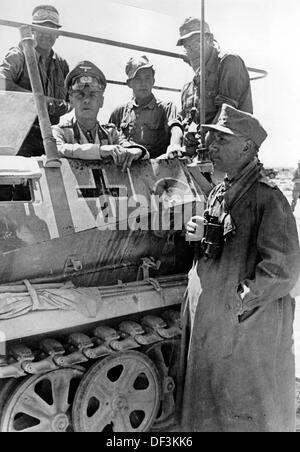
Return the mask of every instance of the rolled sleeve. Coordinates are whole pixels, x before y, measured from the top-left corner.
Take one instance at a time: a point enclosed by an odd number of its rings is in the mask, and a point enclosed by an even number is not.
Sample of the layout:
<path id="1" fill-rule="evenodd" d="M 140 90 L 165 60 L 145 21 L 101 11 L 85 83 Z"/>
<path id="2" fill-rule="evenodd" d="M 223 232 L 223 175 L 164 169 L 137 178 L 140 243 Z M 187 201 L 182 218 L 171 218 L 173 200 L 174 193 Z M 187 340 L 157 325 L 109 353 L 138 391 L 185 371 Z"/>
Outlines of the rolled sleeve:
<path id="1" fill-rule="evenodd" d="M 176 105 L 171 102 L 167 102 L 169 103 L 166 103 L 165 108 L 164 108 L 167 120 L 168 127 L 171 129 L 172 127 L 177 126 L 181 128 L 183 130 L 182 122 L 181 121 L 181 117 L 176 106 Z"/>
<path id="2" fill-rule="evenodd" d="M 19 79 L 22 73 L 24 67 L 25 59 L 24 55 L 20 49 L 16 47 L 11 48 L 3 60 L 0 65 L 0 76 L 5 79 L 10 80 L 16 83 Z"/>

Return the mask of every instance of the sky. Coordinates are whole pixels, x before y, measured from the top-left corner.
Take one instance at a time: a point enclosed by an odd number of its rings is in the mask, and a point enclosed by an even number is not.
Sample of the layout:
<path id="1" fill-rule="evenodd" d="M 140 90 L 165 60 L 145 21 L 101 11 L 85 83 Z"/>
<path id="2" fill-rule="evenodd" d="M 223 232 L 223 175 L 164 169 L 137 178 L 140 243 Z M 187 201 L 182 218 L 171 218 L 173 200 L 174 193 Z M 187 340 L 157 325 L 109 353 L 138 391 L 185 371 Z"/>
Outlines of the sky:
<path id="1" fill-rule="evenodd" d="M 298 56 L 300 40 L 300 0 L 206 0 L 206 20 L 219 43 L 222 51 L 237 53 L 243 58 L 247 66 L 267 70 L 269 75 L 264 79 L 253 81 L 252 86 L 254 113 L 268 132 L 268 137 L 260 152 L 260 157 L 265 166 L 295 166 L 300 157 L 298 134 L 298 112 L 300 104 L 299 76 L 300 70 L 300 60 Z M 185 18 L 191 15 L 201 16 L 201 0 L 89 0 L 85 2 L 77 0 L 49 0 L 59 11 L 64 30 L 180 53 L 184 50 L 176 45 L 178 34 L 178 28 Z M 60 37 L 55 46 L 55 50 L 67 59 L 71 67 L 83 59 L 89 59 L 100 67 L 108 79 L 126 81 L 124 69 L 128 59 L 139 52 Z M 156 69 L 156 85 L 180 88 L 192 78 L 191 68 L 181 60 L 148 54 Z M 0 18 L 30 23 L 32 9 L 40 3 L 35 0 L 0 0 Z M 100 120 L 105 123 L 115 106 L 129 99 L 131 95 L 129 88 L 110 85 L 106 91 L 105 101 Z M 0 58 L 3 58 L 8 48 L 18 43 L 19 39 L 18 30 L 0 26 Z M 180 94 L 159 91 L 154 94 L 164 100 L 171 99 L 180 107 Z"/>

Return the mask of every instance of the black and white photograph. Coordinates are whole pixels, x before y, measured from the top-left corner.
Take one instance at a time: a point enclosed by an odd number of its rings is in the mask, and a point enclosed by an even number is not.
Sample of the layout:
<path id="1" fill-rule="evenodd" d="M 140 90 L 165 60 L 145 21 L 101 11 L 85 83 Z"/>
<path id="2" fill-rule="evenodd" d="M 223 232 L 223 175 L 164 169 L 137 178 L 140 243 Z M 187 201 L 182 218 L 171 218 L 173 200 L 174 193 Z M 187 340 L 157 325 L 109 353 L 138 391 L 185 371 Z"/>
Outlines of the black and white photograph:
<path id="1" fill-rule="evenodd" d="M 191 448 L 199 432 L 300 432 L 300 293 L 300 143 L 298 137 L 299 82 L 300 6 L 299 0 L 91 0 L 84 2 L 77 0 L 0 0 L 0 432 L 101 432 L 100 446 L 107 449 L 113 447 L 146 450 L 151 447 Z"/>

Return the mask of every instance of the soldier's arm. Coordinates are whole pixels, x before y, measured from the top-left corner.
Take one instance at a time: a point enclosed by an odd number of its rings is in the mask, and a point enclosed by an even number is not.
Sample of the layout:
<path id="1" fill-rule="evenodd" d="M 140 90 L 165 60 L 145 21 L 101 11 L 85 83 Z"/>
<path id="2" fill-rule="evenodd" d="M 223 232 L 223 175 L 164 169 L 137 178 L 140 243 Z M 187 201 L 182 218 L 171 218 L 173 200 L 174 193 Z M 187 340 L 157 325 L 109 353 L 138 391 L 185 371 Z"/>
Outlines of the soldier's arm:
<path id="1" fill-rule="evenodd" d="M 167 125 L 170 131 L 171 137 L 174 132 L 174 139 L 178 140 L 182 139 L 183 132 L 183 128 L 181 119 L 181 115 L 180 115 L 176 106 L 176 105 L 171 102 L 167 102 L 164 106 L 164 110 L 166 118 Z"/>
<path id="2" fill-rule="evenodd" d="M 73 143 L 67 142 L 71 140 L 67 135 L 69 130 L 56 125 L 52 127 L 52 132 L 55 139 L 58 151 L 61 157 L 85 159 L 89 160 L 94 159 L 100 159 L 100 155 L 99 144 L 90 144 L 92 143 L 83 144 Z"/>
<path id="3" fill-rule="evenodd" d="M 179 114 L 176 106 L 171 102 L 169 102 L 164 105 L 164 109 L 166 125 L 168 127 L 170 135 L 170 140 L 169 145 L 167 149 L 167 155 L 172 156 L 179 154 L 182 150 L 183 128 L 181 120 L 181 116 Z"/>
<path id="4" fill-rule="evenodd" d="M 126 150 L 131 161 L 137 160 L 141 159 L 142 160 L 151 158 L 148 151 L 144 146 L 138 144 L 131 140 L 126 138 L 123 133 L 119 131 L 114 123 L 111 123 L 107 125 L 110 137 L 110 142 L 121 146 Z"/>
<path id="5" fill-rule="evenodd" d="M 181 147 L 183 134 L 182 127 L 174 124 L 170 130 L 170 145 L 177 145 Z"/>
<path id="6" fill-rule="evenodd" d="M 1 89 L 8 91 L 27 92 L 29 91 L 21 87 L 17 83 L 24 69 L 25 59 L 24 55 L 18 47 L 13 47 L 15 48 L 11 48 L 4 58 L 0 65 L 0 77 Z"/>
<path id="7" fill-rule="evenodd" d="M 103 145 L 88 143 L 81 144 L 75 143 L 68 143 L 67 130 L 58 126 L 53 126 L 52 129 L 53 135 L 56 141 L 58 151 L 61 157 L 85 160 L 100 160 L 108 158 L 112 158 L 115 164 L 119 166 L 123 166 L 129 156 L 127 150 L 116 142 L 111 144 Z"/>

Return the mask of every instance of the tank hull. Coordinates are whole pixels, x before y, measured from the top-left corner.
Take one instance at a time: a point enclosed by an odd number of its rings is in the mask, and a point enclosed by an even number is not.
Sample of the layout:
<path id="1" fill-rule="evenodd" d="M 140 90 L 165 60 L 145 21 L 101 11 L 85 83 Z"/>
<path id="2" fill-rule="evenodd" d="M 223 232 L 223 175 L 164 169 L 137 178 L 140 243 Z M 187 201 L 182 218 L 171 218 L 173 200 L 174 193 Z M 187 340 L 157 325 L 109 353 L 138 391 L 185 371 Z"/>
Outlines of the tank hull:
<path id="1" fill-rule="evenodd" d="M 176 237 L 180 237 L 184 224 L 194 214 L 203 212 L 204 198 L 193 182 L 187 175 L 185 166 L 177 162 L 155 161 L 138 164 L 124 174 L 112 164 L 86 163 L 63 159 L 61 169 L 44 168 L 44 161 L 41 157 L 38 161 L 42 177 L 31 180 L 32 200 L 26 201 L 0 202 L 0 249 L 2 253 L 2 263 L 0 271 L 1 284 L 26 279 L 56 279 L 67 278 L 72 279 L 75 284 L 83 286 L 113 284 L 119 280 L 130 281 L 135 279 L 142 258 L 149 256 L 161 263 L 156 275 L 180 272 L 181 258 L 176 265 L 174 248 L 170 243 Z"/>

